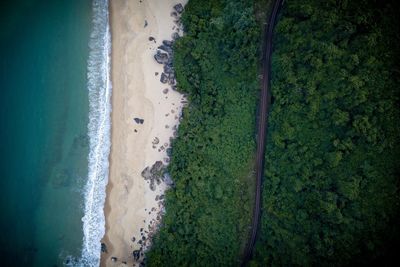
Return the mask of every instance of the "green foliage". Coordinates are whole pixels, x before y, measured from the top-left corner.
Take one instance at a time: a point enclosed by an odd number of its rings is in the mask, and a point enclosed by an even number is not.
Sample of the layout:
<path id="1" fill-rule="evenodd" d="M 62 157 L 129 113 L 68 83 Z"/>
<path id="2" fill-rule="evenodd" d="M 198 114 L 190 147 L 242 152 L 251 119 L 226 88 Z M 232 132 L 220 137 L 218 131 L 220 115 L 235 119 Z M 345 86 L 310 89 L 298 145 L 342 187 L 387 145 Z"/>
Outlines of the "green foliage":
<path id="1" fill-rule="evenodd" d="M 240 251 L 247 240 L 248 227 L 251 221 L 252 209 L 251 185 L 254 181 L 251 176 L 255 150 L 255 119 L 259 85 L 257 78 L 258 51 L 260 31 L 255 20 L 251 1 L 239 1 L 217 0 L 210 1 L 190 0 L 186 7 L 182 18 L 187 34 L 176 42 L 174 62 L 179 89 L 188 96 L 190 105 L 183 110 L 183 119 L 179 127 L 177 139 L 173 142 L 172 156 L 169 171 L 177 185 L 166 193 L 166 212 L 161 229 L 154 240 L 154 244 L 148 255 L 148 266 L 229 266 L 238 265 Z"/>
<path id="2" fill-rule="evenodd" d="M 275 29 L 272 65 L 272 108 L 270 112 L 266 152 L 265 179 L 263 190 L 263 208 L 261 234 L 251 266 L 311 266 L 364 264 L 373 259 L 386 256 L 388 243 L 398 238 L 399 184 L 399 138 L 400 134 L 399 113 L 399 72 L 398 65 L 399 21 L 395 19 L 398 11 L 393 4 L 377 1 L 292 0 L 285 2 L 280 19 Z"/>

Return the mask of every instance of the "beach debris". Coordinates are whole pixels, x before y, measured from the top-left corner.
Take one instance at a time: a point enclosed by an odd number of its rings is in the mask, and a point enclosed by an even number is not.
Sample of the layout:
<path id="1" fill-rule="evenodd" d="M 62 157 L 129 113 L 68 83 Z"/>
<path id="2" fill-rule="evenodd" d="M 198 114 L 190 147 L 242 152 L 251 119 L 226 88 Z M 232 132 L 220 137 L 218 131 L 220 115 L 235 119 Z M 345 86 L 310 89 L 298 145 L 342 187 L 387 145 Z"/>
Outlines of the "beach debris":
<path id="1" fill-rule="evenodd" d="M 148 26 L 148 24 L 147 20 L 145 20 L 144 27 L 144 28 Z"/>
<path id="2" fill-rule="evenodd" d="M 137 124 L 143 124 L 144 123 L 144 119 L 142 119 L 135 117 L 134 120 Z"/>
<path id="3" fill-rule="evenodd" d="M 101 252 L 106 253 L 107 253 L 107 247 L 105 243 L 101 243 Z"/>
<path id="4" fill-rule="evenodd" d="M 173 7 L 176 12 L 180 14 L 183 12 L 184 8 L 182 4 L 180 3 L 177 4 L 173 6 Z"/>
<path id="5" fill-rule="evenodd" d="M 118 261 L 117 260 L 117 257 L 111 257 L 111 261 L 114 262 Z"/>
<path id="6" fill-rule="evenodd" d="M 150 41 L 154 41 L 152 42 L 156 43 L 156 39 L 154 37 L 150 36 L 148 39 Z"/>

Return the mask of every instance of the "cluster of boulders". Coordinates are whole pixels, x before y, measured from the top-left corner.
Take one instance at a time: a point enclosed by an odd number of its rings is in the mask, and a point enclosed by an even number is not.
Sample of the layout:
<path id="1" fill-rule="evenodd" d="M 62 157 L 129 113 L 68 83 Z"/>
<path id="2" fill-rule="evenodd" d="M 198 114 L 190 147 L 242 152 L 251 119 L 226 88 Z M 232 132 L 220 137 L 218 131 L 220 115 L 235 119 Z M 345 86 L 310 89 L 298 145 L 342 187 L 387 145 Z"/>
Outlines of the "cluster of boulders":
<path id="1" fill-rule="evenodd" d="M 183 12 L 183 8 L 182 4 L 178 4 L 174 6 L 174 10 L 171 14 L 175 19 L 174 21 L 176 25 L 173 29 L 176 31 L 171 35 L 172 40 L 163 40 L 162 45 L 158 46 L 156 54 L 154 55 L 154 59 L 160 64 L 164 64 L 163 71 L 160 77 L 160 81 L 165 84 L 169 84 L 173 90 L 176 90 L 176 83 L 175 74 L 173 66 L 173 47 L 174 41 L 180 37 L 179 33 L 181 30 L 180 14 Z"/>
<path id="2" fill-rule="evenodd" d="M 139 267 L 143 265 L 145 256 L 144 252 L 150 247 L 152 238 L 157 232 L 161 224 L 162 217 L 165 212 L 164 205 L 164 196 L 162 193 L 161 195 L 157 195 L 155 199 L 158 203 L 158 208 L 152 207 L 148 212 L 149 215 L 155 212 L 156 217 L 150 220 L 148 227 L 147 225 L 147 230 L 144 228 L 140 228 L 140 237 L 136 238 L 134 235 L 131 239 L 132 242 L 138 244 L 139 248 L 132 251 L 132 255 L 134 262 L 139 263 Z M 146 213 L 147 211 L 146 207 L 145 209 Z"/>
<path id="3" fill-rule="evenodd" d="M 167 186 L 173 186 L 174 184 L 170 176 L 166 170 L 166 165 L 164 165 L 162 161 L 157 161 L 153 166 L 149 167 L 149 166 L 144 169 L 141 174 L 144 179 L 150 184 L 150 189 L 153 191 L 157 190 L 156 189 L 156 185 L 160 185 L 163 181 Z"/>

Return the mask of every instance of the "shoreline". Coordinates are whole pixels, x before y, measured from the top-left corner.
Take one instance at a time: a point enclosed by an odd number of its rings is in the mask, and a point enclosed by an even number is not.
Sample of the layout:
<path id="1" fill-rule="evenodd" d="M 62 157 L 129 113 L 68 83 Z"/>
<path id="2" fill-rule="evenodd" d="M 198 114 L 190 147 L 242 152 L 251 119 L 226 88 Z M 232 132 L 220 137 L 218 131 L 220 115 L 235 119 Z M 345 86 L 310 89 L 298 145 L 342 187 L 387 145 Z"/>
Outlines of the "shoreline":
<path id="1" fill-rule="evenodd" d="M 174 18 L 170 15 L 175 4 L 187 2 L 172 0 L 159 0 L 136 2 L 124 0 L 110 1 L 109 12 L 112 43 L 111 60 L 111 78 L 113 89 L 111 122 L 111 143 L 109 179 L 106 191 L 106 201 L 104 207 L 106 223 L 106 233 L 102 240 L 103 248 L 107 253 L 103 252 L 101 256 L 101 266 L 114 266 L 125 263 L 138 265 L 143 260 L 143 253 L 150 244 L 150 237 L 155 230 L 164 210 L 162 197 L 167 186 L 164 181 L 143 178 L 142 173 L 145 168 L 150 169 L 156 162 L 161 161 L 165 166 L 168 162 L 167 149 L 170 145 L 170 140 L 179 122 L 179 115 L 184 104 L 180 102 L 185 100 L 182 95 L 172 89 L 170 85 L 161 83 L 160 78 L 163 71 L 163 65 L 158 64 L 154 58 L 158 46 L 162 45 L 162 40 L 170 40 L 177 27 L 174 23 Z M 150 37 L 154 37 L 156 41 L 149 41 Z M 163 167 L 160 162 L 157 167 Z"/>

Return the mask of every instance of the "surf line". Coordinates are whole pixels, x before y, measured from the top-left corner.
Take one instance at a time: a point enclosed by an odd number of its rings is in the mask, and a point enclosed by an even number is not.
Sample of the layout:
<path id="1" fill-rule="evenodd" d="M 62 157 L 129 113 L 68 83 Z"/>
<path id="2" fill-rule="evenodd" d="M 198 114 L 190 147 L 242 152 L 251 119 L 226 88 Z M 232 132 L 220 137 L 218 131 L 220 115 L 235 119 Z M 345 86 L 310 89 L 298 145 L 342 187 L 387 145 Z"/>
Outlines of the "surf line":
<path id="1" fill-rule="evenodd" d="M 89 54 L 87 72 L 87 84 L 89 95 L 89 119 L 88 128 L 89 144 L 88 167 L 88 175 L 84 193 L 84 215 L 82 219 L 83 225 L 83 245 L 81 258 L 78 265 L 83 266 L 100 266 L 101 243 L 100 242 L 105 233 L 105 221 L 104 208 L 109 172 L 109 157 L 111 142 L 111 101 L 112 87 L 110 77 L 110 63 L 111 41 L 109 18 L 108 0 L 93 0 L 92 29 L 89 42 Z"/>

